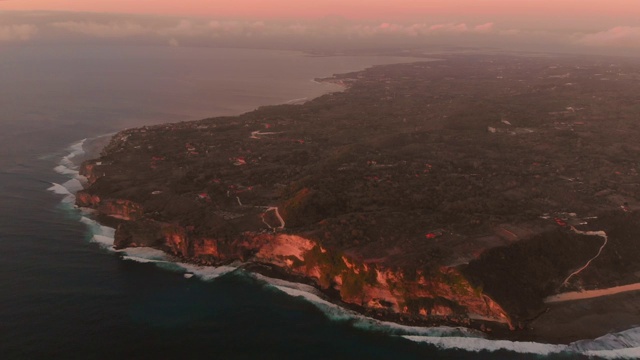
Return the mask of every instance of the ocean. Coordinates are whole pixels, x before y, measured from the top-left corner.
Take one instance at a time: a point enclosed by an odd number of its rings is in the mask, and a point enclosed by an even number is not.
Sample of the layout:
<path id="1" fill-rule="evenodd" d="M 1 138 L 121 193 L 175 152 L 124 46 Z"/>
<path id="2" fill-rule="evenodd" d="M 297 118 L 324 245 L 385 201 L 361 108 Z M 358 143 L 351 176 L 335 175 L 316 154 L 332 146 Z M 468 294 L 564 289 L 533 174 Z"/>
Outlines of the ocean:
<path id="1" fill-rule="evenodd" d="M 339 89 L 332 85 L 313 82 L 313 78 L 362 69 L 374 65 L 416 60 L 396 57 L 314 57 L 294 52 L 262 50 L 106 46 L 92 47 L 4 46 L 0 54 L 0 359 L 181 359 L 202 358 L 227 359 L 515 359 L 638 358 L 640 343 L 640 333 L 637 329 L 567 346 L 487 340 L 480 334 L 458 328 L 413 328 L 369 319 L 326 302 L 309 286 L 256 276 L 236 267 L 204 268 L 179 263 L 152 249 L 135 249 L 117 253 L 109 247 L 114 230 L 95 223 L 89 214 L 73 207 L 73 192 L 79 188 L 76 170 L 81 159 L 94 156 L 110 134 L 128 127 L 238 114 L 263 105 L 302 101 Z M 185 270 L 195 274 L 191 279 L 184 276 Z"/>

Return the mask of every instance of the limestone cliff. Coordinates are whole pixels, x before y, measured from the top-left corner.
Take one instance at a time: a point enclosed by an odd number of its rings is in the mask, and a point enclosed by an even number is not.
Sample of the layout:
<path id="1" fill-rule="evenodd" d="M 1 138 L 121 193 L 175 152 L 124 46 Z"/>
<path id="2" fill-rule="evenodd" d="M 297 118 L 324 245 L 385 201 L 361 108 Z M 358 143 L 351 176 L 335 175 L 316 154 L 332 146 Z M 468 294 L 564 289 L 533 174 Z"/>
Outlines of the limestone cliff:
<path id="1" fill-rule="evenodd" d="M 339 75 L 332 79 L 351 84 L 344 92 L 322 96 L 303 104 L 264 107 L 237 117 L 208 119 L 125 130 L 115 135 L 98 159 L 86 162 L 81 170 L 90 185 L 77 196 L 77 205 L 96 209 L 100 214 L 117 219 L 116 247 L 151 246 L 196 263 L 216 265 L 237 262 L 269 265 L 282 275 L 310 281 L 334 299 L 374 316 L 428 323 L 466 324 L 473 318 L 523 326 L 546 310 L 545 297 L 563 291 L 633 283 L 640 268 L 640 251 L 632 237 L 640 228 L 637 160 L 640 156 L 633 94 L 640 83 L 620 80 L 597 83 L 608 88 L 569 86 L 560 74 L 574 72 L 574 84 L 587 83 L 607 69 L 598 64 L 583 64 L 583 71 L 573 72 L 580 59 L 449 56 L 445 62 L 376 67 L 356 74 Z M 594 263 L 564 284 L 567 276 L 584 266 L 602 246 L 602 238 L 584 235 L 586 230 L 606 231 L 610 243 Z M 605 98 L 619 108 L 613 120 L 609 103 L 599 103 Z M 579 111 L 570 105 L 581 101 L 590 104 Z M 631 66 L 620 75 L 638 72 Z"/>
<path id="2" fill-rule="evenodd" d="M 267 232 L 246 232 L 234 239 L 216 239 L 194 235 L 193 230 L 176 224 L 159 222 L 140 218 L 143 211 L 141 205 L 122 199 L 101 199 L 81 191 L 78 195 L 77 205 L 95 208 L 102 214 L 126 221 L 117 227 L 114 247 L 119 248 L 146 246 L 159 248 L 179 257 L 193 262 L 212 265 L 228 263 L 233 261 L 252 262 L 274 265 L 290 274 L 310 279 L 322 290 L 334 290 L 340 296 L 338 300 L 370 310 L 376 310 L 381 314 L 397 313 L 424 320 L 441 318 L 461 322 L 470 317 L 506 323 L 510 320 L 504 310 L 486 295 L 472 286 L 457 269 L 442 266 L 431 273 L 359 262 L 338 251 L 325 248 L 313 240 L 294 234 Z"/>
<path id="3" fill-rule="evenodd" d="M 101 199 L 82 190 L 77 197 L 77 205 L 96 209 L 99 213 L 122 220 L 116 230 L 114 247 L 118 248 L 137 247 L 152 247 L 163 250 L 184 260 L 204 265 L 221 265 L 235 262 L 264 264 L 277 267 L 284 274 L 306 279 L 338 301 L 355 306 L 370 315 L 385 318 L 391 316 L 414 323 L 428 323 L 469 325 L 473 319 L 498 323 L 511 328 L 533 317 L 543 309 L 542 299 L 555 291 L 558 279 L 589 257 L 598 247 L 597 239 L 558 231 L 545 233 L 528 241 L 489 250 L 463 268 L 443 266 L 426 270 L 385 264 L 378 261 L 364 261 L 351 257 L 343 251 L 326 247 L 316 240 L 294 233 L 270 231 L 246 231 L 233 238 L 218 238 L 199 235 L 194 227 L 144 218 L 142 205 L 125 199 Z M 640 217 L 629 214 L 626 223 L 618 219 L 613 231 L 640 221 Z M 496 296 L 503 305 L 499 304 L 485 290 Z"/>

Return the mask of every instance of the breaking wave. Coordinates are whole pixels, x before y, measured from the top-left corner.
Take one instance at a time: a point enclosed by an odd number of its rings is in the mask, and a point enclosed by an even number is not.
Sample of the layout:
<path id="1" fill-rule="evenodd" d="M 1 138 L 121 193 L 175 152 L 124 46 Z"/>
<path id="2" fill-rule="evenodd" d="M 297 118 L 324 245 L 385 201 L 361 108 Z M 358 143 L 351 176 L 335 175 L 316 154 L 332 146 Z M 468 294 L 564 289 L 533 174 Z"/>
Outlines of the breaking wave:
<path id="1" fill-rule="evenodd" d="M 303 104 L 308 101 L 308 98 L 306 97 L 302 97 L 304 98 L 299 98 L 290 100 L 285 102 L 285 104 L 292 105 L 298 105 Z"/>
<path id="2" fill-rule="evenodd" d="M 70 178 L 70 179 L 62 184 L 54 183 L 47 190 L 59 195 L 64 195 L 64 196 L 61 202 L 65 205 L 69 206 L 74 204 L 75 200 L 75 193 L 80 190 L 81 190 L 86 179 L 79 174 L 79 168 L 81 156 L 85 154 L 84 145 L 87 140 L 86 138 L 68 147 L 69 153 L 63 156 L 56 167 L 55 166 L 54 171 Z"/>
<path id="3" fill-rule="evenodd" d="M 636 359 L 640 358 L 640 327 L 616 333 L 608 334 L 593 340 L 583 340 L 574 342 L 569 346 L 571 350 L 590 356 L 612 359 L 624 358 L 625 359 Z"/>
<path id="4" fill-rule="evenodd" d="M 410 326 L 374 319 L 340 306 L 327 300 L 319 290 L 312 286 L 269 277 L 259 274 L 252 274 L 250 275 L 268 284 L 269 286 L 294 297 L 299 297 L 311 303 L 321 310 L 328 317 L 333 320 L 340 321 L 348 321 L 356 328 L 369 331 L 383 332 L 389 335 L 394 335 L 398 336 L 407 335 L 453 336 L 477 336 L 482 337 L 483 333 L 470 329 L 459 327 L 449 327 L 445 326 L 435 327 L 424 327 Z"/>
<path id="5" fill-rule="evenodd" d="M 68 147 L 69 153 L 62 157 L 54 171 L 70 178 L 62 184 L 54 183 L 47 190 L 59 195 L 63 195 L 61 202 L 65 207 L 80 214 L 79 221 L 87 226 L 89 241 L 96 243 L 108 251 L 119 254 L 123 260 L 145 263 L 151 263 L 166 270 L 182 273 L 188 278 L 194 276 L 206 281 L 214 279 L 222 275 L 237 269 L 237 267 L 229 266 L 214 267 L 210 266 L 202 266 L 180 262 L 179 260 L 157 249 L 142 247 L 115 250 L 114 246 L 115 236 L 115 229 L 101 224 L 91 218 L 93 211 L 89 209 L 75 209 L 75 193 L 82 189 L 87 180 L 79 172 L 80 163 L 86 153 L 85 144 L 93 139 L 84 139 Z M 99 139 L 108 135 L 104 135 L 94 139 Z"/>
<path id="6" fill-rule="evenodd" d="M 348 321 L 354 328 L 396 336 L 415 342 L 427 343 L 441 349 L 457 349 L 472 352 L 505 350 L 516 353 L 535 354 L 545 356 L 556 354 L 573 354 L 606 359 L 640 359 L 640 327 L 617 333 L 609 334 L 593 340 L 582 340 L 566 345 L 560 345 L 487 339 L 483 333 L 462 327 L 422 327 L 408 326 L 374 319 L 332 303 L 318 290 L 312 286 L 269 277 L 258 274 L 247 274 L 265 283 L 270 287 L 293 297 L 301 298 L 316 306 L 330 319 L 337 321 Z M 205 281 L 212 280 L 230 272 L 238 270 L 240 266 L 202 266 L 185 263 L 159 250 L 150 248 L 130 248 L 118 250 L 114 249 L 115 229 L 100 224 L 91 218 L 92 210 L 71 208 L 80 214 L 79 221 L 86 225 L 90 236 L 89 240 L 98 244 L 107 250 L 119 254 L 123 260 L 154 264 L 163 269 L 184 274 L 187 279 L 193 276 Z M 61 203 L 71 205 L 75 202 L 75 193 L 82 188 L 86 180 L 78 173 L 79 163 L 73 161 L 85 154 L 84 146 L 86 139 L 68 147 L 69 151 L 54 169 L 58 173 L 66 176 L 70 179 L 62 184 L 54 183 L 47 190 L 63 196 Z"/>
<path id="7" fill-rule="evenodd" d="M 57 172 L 64 175 L 78 175 L 79 162 L 76 160 L 86 153 L 84 149 L 84 145 L 87 140 L 86 138 L 70 146 L 68 149 L 70 151 L 67 155 L 63 156 L 58 165 L 53 169 Z"/>
<path id="8" fill-rule="evenodd" d="M 181 262 L 174 257 L 154 248 L 142 247 L 119 249 L 114 249 L 115 233 L 115 229 L 107 226 L 102 225 L 96 221 L 86 216 L 81 216 L 80 221 L 87 226 L 90 236 L 89 240 L 98 244 L 108 251 L 119 254 L 123 260 L 153 264 L 162 269 L 185 274 L 187 278 L 194 276 L 206 281 L 212 280 L 220 276 L 237 269 L 237 267 L 229 266 L 203 266 Z"/>
<path id="9" fill-rule="evenodd" d="M 282 292 L 290 296 L 302 298 L 311 303 L 321 310 L 326 316 L 333 320 L 340 321 L 351 320 L 362 315 L 341 307 L 325 299 L 323 295 L 315 288 L 308 285 L 269 277 L 259 274 L 254 273 L 248 275 L 264 282 L 270 287 Z"/>
<path id="10" fill-rule="evenodd" d="M 568 351 L 568 345 L 558 345 L 530 342 L 518 342 L 503 340 L 490 340 L 482 338 L 446 336 L 442 337 L 432 336 L 422 336 L 406 335 L 402 337 L 412 341 L 428 343 L 442 349 L 458 349 L 475 352 L 486 351 L 494 351 L 505 350 L 520 353 L 525 353 L 543 355 L 547 356 L 552 354 L 556 354 Z"/>
<path id="11" fill-rule="evenodd" d="M 330 319 L 336 321 L 347 321 L 355 328 L 368 331 L 382 333 L 392 336 L 399 336 L 411 341 L 430 344 L 440 349 L 447 350 L 455 349 L 470 352 L 487 352 L 506 351 L 521 354 L 529 354 L 545 356 L 560 355 L 580 355 L 592 358 L 615 359 L 640 359 L 640 328 L 632 329 L 623 332 L 611 334 L 592 340 L 584 340 L 565 345 L 561 345 L 521 341 L 497 340 L 488 339 L 482 332 L 462 327 L 450 327 L 446 326 L 432 327 L 409 326 L 371 318 L 328 301 L 320 291 L 312 286 L 269 277 L 259 274 L 247 274 L 266 283 L 270 287 L 291 296 L 301 298 L 311 303 L 324 313 Z"/>

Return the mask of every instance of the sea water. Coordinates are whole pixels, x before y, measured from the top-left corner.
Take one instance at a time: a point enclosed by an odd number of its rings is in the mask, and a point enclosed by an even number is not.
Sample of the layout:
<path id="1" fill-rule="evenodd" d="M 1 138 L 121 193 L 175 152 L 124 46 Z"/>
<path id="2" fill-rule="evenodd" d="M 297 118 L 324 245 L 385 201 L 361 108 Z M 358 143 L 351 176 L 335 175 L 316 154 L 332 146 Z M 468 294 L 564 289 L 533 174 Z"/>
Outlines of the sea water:
<path id="1" fill-rule="evenodd" d="M 487 340 L 482 334 L 459 327 L 418 328 L 374 320 L 332 304 L 311 286 L 246 273 L 240 264 L 216 268 L 185 264 L 159 251 L 145 248 L 116 251 L 112 249 L 114 230 L 93 221 L 91 213 L 73 207 L 74 194 L 85 181 L 76 171 L 80 161 L 95 154 L 108 137 L 102 136 L 126 127 L 240 113 L 265 104 L 297 103 L 338 88 L 310 81 L 314 78 L 361 69 L 371 65 L 415 60 L 386 57 L 308 57 L 300 53 L 260 50 L 102 47 L 92 48 L 15 47 L 4 49 L 0 61 L 3 79 L 0 84 L 0 225 L 0 359 L 212 358 L 217 359 L 515 359 L 613 357 L 637 358 L 640 333 L 634 329 L 598 339 L 563 345 Z"/>

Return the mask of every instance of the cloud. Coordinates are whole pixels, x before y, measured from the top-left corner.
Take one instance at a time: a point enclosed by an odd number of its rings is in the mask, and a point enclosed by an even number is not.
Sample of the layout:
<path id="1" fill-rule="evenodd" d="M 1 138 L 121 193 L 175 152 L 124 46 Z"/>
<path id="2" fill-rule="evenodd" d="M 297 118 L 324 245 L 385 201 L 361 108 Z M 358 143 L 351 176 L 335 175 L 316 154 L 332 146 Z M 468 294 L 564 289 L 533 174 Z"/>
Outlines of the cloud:
<path id="1" fill-rule="evenodd" d="M 391 35 L 416 37 L 421 36 L 432 36 L 458 34 L 487 34 L 492 32 L 494 27 L 494 23 L 491 22 L 475 26 L 470 26 L 465 23 L 453 23 L 431 24 L 424 23 L 402 24 L 382 23 L 376 26 L 366 25 L 355 25 L 347 27 L 345 31 L 349 34 L 365 37 L 372 37 L 380 35 Z"/>
<path id="2" fill-rule="evenodd" d="M 587 34 L 577 35 L 577 43 L 583 45 L 599 47 L 635 48 L 636 49 L 640 49 L 640 27 L 618 26 L 608 30 L 595 33 Z"/>
<path id="3" fill-rule="evenodd" d="M 121 38 L 148 34 L 152 30 L 142 25 L 128 21 L 105 22 L 105 23 L 81 21 L 67 21 L 65 22 L 57 22 L 50 24 L 54 27 L 72 32 L 95 37 L 104 38 Z"/>
<path id="4" fill-rule="evenodd" d="M 452 23 L 448 23 L 446 24 L 440 24 L 432 25 L 428 28 L 429 32 L 439 32 L 456 33 L 460 33 L 467 32 L 469 29 L 467 25 L 463 23 L 457 23 L 459 24 Z"/>
<path id="5" fill-rule="evenodd" d="M 165 22 L 139 21 L 126 20 L 126 21 L 69 21 L 49 23 L 52 27 L 69 32 L 91 37 L 110 39 L 114 39 L 145 36 L 158 36 L 167 39 L 171 45 L 182 39 L 203 37 L 210 38 L 233 37 L 249 37 L 265 35 L 299 34 L 302 29 L 293 27 L 287 32 L 287 28 L 277 24 L 267 25 L 260 21 L 201 21 L 181 20 L 170 23 Z"/>
<path id="6" fill-rule="evenodd" d="M 347 21 L 328 21 L 324 20 L 304 22 L 277 22 L 222 20 L 205 21 L 191 20 L 182 20 L 172 23 L 145 23 L 128 20 L 126 21 L 75 21 L 55 22 L 50 25 L 56 28 L 93 37 L 108 38 L 120 38 L 144 35 L 156 35 L 171 39 L 202 37 L 217 38 L 230 37 L 243 37 L 247 38 L 283 36 L 288 37 L 304 37 L 308 36 L 316 38 L 345 37 L 407 36 L 411 37 L 456 34 L 487 34 L 493 32 L 495 25 L 491 22 L 472 26 L 462 23 L 426 24 L 428 23 L 398 24 L 385 22 L 377 24 L 365 24 L 351 23 Z"/>
<path id="7" fill-rule="evenodd" d="M 207 32 L 203 25 L 197 25 L 190 21 L 186 20 L 180 20 L 176 25 L 172 26 L 161 26 L 154 28 L 148 29 L 148 32 L 157 34 L 165 36 L 199 36 Z"/>
<path id="8" fill-rule="evenodd" d="M 0 26 L 0 42 L 25 41 L 29 40 L 38 33 L 38 29 L 35 25 L 22 24 L 20 25 L 16 25 Z"/>
<path id="9" fill-rule="evenodd" d="M 488 33 L 493 31 L 494 29 L 494 24 L 493 22 L 489 22 L 484 24 L 478 25 L 474 27 L 474 31 L 480 33 Z"/>
<path id="10" fill-rule="evenodd" d="M 52 13 L 47 16 L 35 16 L 31 13 L 0 14 L 0 41 L 31 38 L 37 33 L 37 42 L 131 44 L 147 44 L 171 46 L 220 46 L 267 47 L 293 49 L 342 49 L 373 48 L 377 46 L 384 48 L 438 45 L 504 47 L 509 49 L 566 50 L 567 45 L 584 48 L 578 41 L 589 43 L 602 42 L 612 34 L 605 32 L 601 34 L 574 35 L 572 31 L 543 31 L 510 27 L 487 21 L 426 21 L 414 22 L 354 20 L 332 17 L 309 20 L 242 20 L 78 13 Z M 34 24 L 31 27 L 19 24 Z"/>

